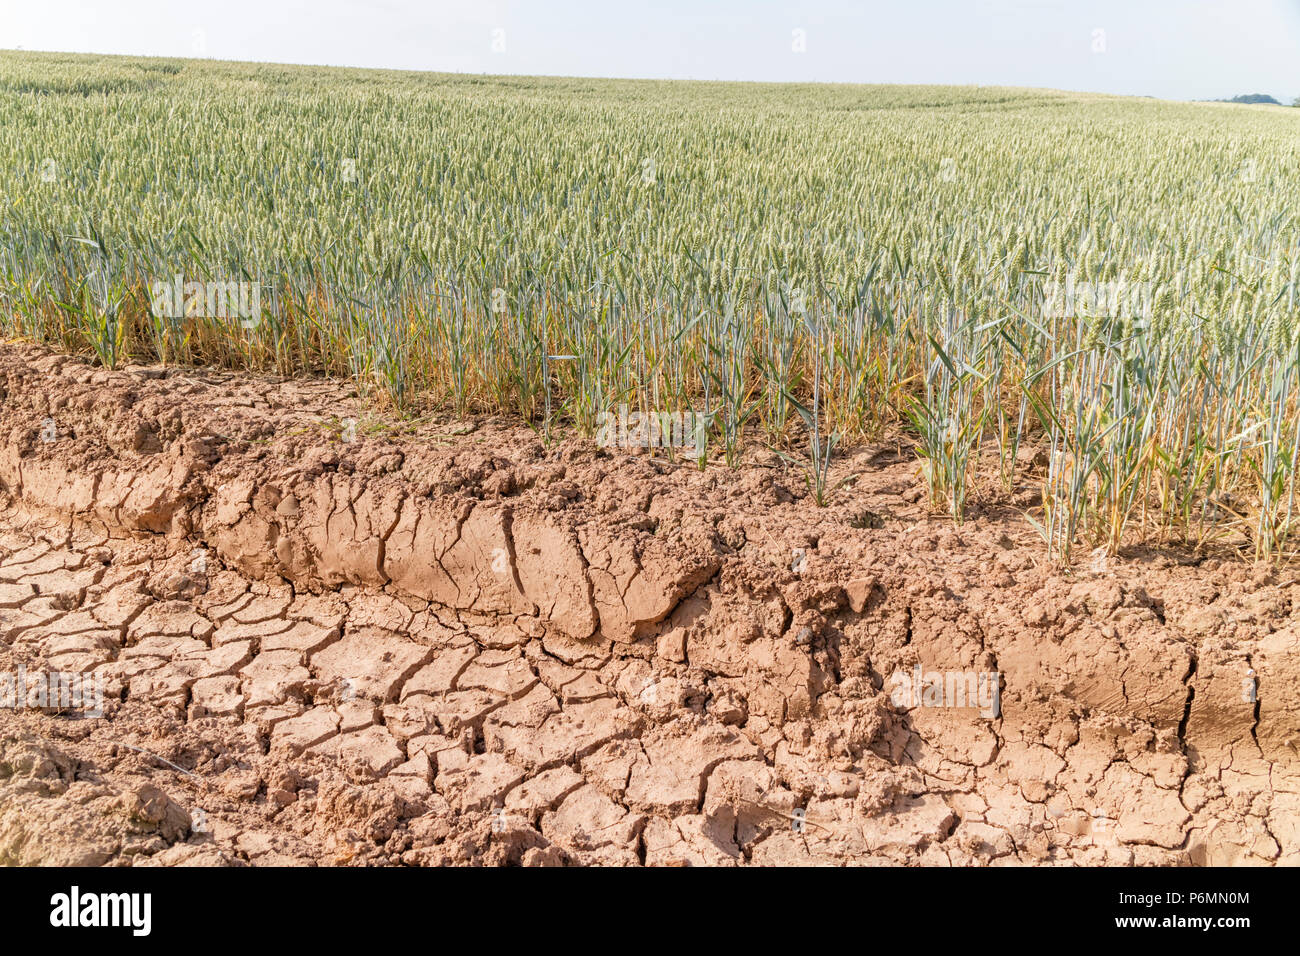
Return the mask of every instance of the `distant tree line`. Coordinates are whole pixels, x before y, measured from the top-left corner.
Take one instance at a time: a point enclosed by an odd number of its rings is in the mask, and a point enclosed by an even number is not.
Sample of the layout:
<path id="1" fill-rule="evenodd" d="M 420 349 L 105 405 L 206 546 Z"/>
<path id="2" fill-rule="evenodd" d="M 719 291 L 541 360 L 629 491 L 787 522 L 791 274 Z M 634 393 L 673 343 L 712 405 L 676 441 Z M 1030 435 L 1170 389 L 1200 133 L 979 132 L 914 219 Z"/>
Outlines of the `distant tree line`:
<path id="1" fill-rule="evenodd" d="M 1227 100 L 1221 100 L 1218 102 L 1225 102 L 1245 104 L 1260 104 L 1283 105 L 1280 101 L 1270 95 L 1261 93 L 1254 93 L 1250 94 L 1239 95 Z M 1293 105 L 1300 105 L 1300 96 L 1293 103 Z"/>

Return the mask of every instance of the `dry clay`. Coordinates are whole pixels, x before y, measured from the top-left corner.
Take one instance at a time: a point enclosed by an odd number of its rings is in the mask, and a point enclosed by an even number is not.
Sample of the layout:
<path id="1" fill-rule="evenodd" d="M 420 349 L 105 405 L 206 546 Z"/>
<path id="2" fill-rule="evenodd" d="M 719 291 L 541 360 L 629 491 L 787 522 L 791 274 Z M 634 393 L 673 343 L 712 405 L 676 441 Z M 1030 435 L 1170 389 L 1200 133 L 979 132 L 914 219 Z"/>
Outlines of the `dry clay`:
<path id="1" fill-rule="evenodd" d="M 850 450 L 836 462 L 832 505 L 816 508 L 798 471 L 768 454 L 732 471 L 569 438 L 550 448 L 517 423 L 374 417 L 342 383 L 155 368 L 102 369 L 29 346 L 0 348 L 0 675 L 79 674 L 104 690 L 99 717 L 64 705 L 0 710 L 0 863 L 211 864 L 1264 864 L 1300 862 L 1299 576 L 1226 557 L 1143 551 L 1065 571 L 1053 566 L 1017 507 L 1033 501 L 1032 457 L 1011 496 L 980 502 L 961 528 L 923 508 L 914 458 L 892 444 Z"/>

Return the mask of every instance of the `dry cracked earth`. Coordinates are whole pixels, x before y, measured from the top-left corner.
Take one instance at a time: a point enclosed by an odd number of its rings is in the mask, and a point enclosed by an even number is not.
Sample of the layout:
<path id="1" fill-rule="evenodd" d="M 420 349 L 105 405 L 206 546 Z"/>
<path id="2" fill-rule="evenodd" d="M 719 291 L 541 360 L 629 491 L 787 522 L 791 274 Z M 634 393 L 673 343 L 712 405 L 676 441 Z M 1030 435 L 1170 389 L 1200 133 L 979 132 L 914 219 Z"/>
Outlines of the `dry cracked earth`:
<path id="1" fill-rule="evenodd" d="M 852 449 L 836 463 L 834 480 L 846 482 L 828 509 L 811 504 L 800 475 L 771 455 L 737 470 L 694 467 L 569 439 L 547 449 L 532 431 L 501 420 L 397 419 L 375 415 L 343 384 L 140 366 L 111 372 L 27 345 L 0 346 L 0 688 L 58 671 L 103 687 L 102 710 L 12 694 L 0 717 L 0 864 L 156 865 L 1294 864 L 1300 861 L 1300 681 L 1300 576 L 1222 556 L 1143 551 L 1066 572 L 1052 566 L 1021 512 L 1034 501 L 1033 451 L 1014 495 L 979 503 L 960 529 L 923 507 L 913 455 L 891 444 Z M 998 711 L 941 695 L 899 702 L 895 677 L 924 674 L 997 674 Z"/>

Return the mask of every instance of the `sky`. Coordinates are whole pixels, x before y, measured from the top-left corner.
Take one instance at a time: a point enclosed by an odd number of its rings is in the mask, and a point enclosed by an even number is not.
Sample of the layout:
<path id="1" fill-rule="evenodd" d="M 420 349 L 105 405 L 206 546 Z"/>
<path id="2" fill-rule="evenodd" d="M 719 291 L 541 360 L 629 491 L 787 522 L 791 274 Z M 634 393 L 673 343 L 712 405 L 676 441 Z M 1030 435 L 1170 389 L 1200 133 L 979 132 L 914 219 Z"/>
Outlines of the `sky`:
<path id="1" fill-rule="evenodd" d="M 0 48 L 246 60 L 473 73 L 783 81 L 1013 85 L 1185 99 L 1211 99 L 1261 91 L 1288 103 L 1300 96 L 1300 0 L 652 0 L 71 0 L 0 0 Z"/>

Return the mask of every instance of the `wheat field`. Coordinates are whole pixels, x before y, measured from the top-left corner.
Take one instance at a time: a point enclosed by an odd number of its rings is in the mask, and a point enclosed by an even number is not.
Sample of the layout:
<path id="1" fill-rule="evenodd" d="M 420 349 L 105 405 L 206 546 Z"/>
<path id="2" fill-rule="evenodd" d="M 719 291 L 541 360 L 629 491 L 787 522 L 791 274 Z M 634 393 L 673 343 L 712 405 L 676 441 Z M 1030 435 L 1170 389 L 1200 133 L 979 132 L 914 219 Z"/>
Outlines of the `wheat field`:
<path id="1" fill-rule="evenodd" d="M 961 521 L 971 496 L 1013 488 L 1024 442 L 1044 446 L 1043 506 L 1029 515 L 1061 562 L 1089 549 L 1159 541 L 1194 546 L 1229 538 L 1254 559 L 1288 561 L 1298 546 L 1295 479 L 1300 363 L 1296 293 L 1300 269 L 1300 110 L 996 88 L 785 85 L 509 78 L 10 52 L 0 53 L 0 162 L 6 171 L 0 225 L 0 331 L 92 356 L 109 367 L 140 360 L 354 377 L 367 395 L 400 411 L 506 412 L 589 436 L 612 407 L 702 414 L 709 423 L 703 467 L 738 467 L 757 446 L 795 452 L 820 501 L 834 496 L 829 469 L 839 446 L 899 431 L 911 438 L 934 506 Z"/>

